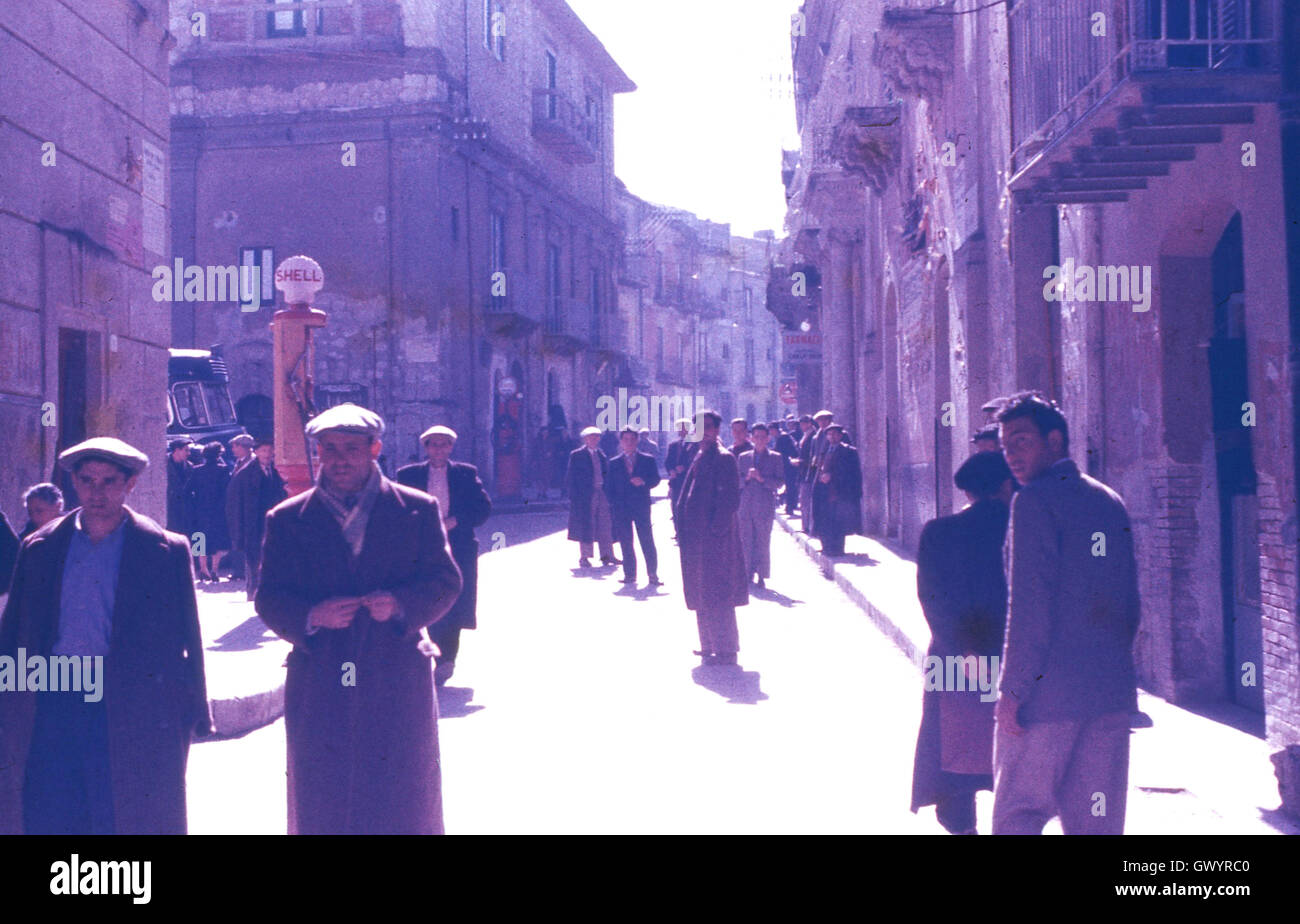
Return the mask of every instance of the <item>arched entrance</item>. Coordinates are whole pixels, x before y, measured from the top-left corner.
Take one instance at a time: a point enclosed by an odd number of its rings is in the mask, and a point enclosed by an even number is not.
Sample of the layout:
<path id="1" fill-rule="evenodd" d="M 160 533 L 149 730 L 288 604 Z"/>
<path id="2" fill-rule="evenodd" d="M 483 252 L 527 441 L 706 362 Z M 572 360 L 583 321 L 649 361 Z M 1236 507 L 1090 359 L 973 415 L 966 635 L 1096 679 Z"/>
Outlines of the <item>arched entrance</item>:
<path id="1" fill-rule="evenodd" d="M 268 395 L 253 393 L 240 398 L 236 405 L 236 419 L 255 439 L 272 438 L 274 434 L 274 414 L 273 401 Z"/>

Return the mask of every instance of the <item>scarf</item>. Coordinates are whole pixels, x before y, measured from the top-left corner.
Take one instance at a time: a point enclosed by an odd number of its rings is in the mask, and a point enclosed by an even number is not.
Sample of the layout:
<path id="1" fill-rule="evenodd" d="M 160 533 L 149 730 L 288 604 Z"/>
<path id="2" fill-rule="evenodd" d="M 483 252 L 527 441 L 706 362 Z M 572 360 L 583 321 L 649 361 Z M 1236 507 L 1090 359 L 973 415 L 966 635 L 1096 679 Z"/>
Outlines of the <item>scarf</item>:
<path id="1" fill-rule="evenodd" d="M 317 481 L 318 495 L 340 526 L 354 562 L 360 556 L 371 511 L 378 496 L 383 476 L 376 462 L 372 460 L 370 475 L 357 494 L 345 495 L 337 492 L 325 481 L 323 467 Z"/>

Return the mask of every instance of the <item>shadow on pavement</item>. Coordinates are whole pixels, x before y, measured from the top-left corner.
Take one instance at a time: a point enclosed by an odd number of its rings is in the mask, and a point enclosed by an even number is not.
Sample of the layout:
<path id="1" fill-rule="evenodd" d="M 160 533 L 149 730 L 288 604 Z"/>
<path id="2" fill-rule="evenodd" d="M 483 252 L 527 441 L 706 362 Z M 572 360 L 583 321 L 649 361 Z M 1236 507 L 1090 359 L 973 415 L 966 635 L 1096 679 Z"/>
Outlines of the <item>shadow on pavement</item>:
<path id="1" fill-rule="evenodd" d="M 474 688 L 445 686 L 438 689 L 439 719 L 463 717 L 482 710 L 487 707 L 481 705 L 473 704 Z"/>
<path id="2" fill-rule="evenodd" d="M 621 566 L 613 564 L 603 564 L 584 568 L 576 566 L 569 569 L 573 576 L 579 578 L 587 578 L 602 579 L 614 573 Z"/>
<path id="3" fill-rule="evenodd" d="M 767 694 L 763 693 L 760 686 L 761 676 L 758 672 L 748 672 L 737 666 L 700 666 L 692 669 L 692 678 L 695 683 L 727 699 L 729 703 L 746 704 L 755 704 L 768 698 Z"/>
<path id="4" fill-rule="evenodd" d="M 867 553 L 846 553 L 842 555 L 829 557 L 837 564 L 846 564 L 859 566 L 880 564 L 878 560 L 874 559 Z"/>
<path id="5" fill-rule="evenodd" d="M 212 651 L 246 651 L 255 650 L 261 646 L 275 641 L 279 638 L 265 626 L 260 618 L 253 616 L 216 639 L 208 649 Z"/>
<path id="6" fill-rule="evenodd" d="M 750 596 L 762 600 L 770 602 L 776 602 L 780 606 L 788 608 L 804 602 L 787 596 L 768 587 L 762 588 L 758 588 L 751 584 L 749 588 Z"/>
<path id="7" fill-rule="evenodd" d="M 654 586 L 648 585 L 640 586 L 620 584 L 619 589 L 615 591 L 614 595 L 640 601 L 657 597 L 665 597 L 669 595 L 664 585 Z"/>

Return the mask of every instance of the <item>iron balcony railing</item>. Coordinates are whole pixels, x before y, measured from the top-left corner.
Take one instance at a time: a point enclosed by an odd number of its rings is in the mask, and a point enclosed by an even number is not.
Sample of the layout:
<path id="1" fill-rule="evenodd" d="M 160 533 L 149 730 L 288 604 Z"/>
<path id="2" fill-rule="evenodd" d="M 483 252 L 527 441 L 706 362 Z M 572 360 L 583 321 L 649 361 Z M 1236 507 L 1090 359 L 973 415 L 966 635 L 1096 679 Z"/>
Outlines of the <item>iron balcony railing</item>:
<path id="1" fill-rule="evenodd" d="M 596 319 L 589 304 L 579 298 L 571 297 L 553 297 L 548 301 L 545 322 L 545 333 L 587 343 L 595 339 L 594 332 Z"/>
<path id="2" fill-rule="evenodd" d="M 1008 13 L 1011 80 L 1013 159 L 1018 170 L 1035 154 L 1064 134 L 1134 73 L 1168 71 L 1235 72 L 1278 69 L 1280 0 L 1016 0 Z"/>
<path id="3" fill-rule="evenodd" d="M 573 101 L 557 90 L 542 88 L 533 90 L 532 107 L 532 132 L 537 139 L 550 147 L 571 163 L 588 163 L 593 161 L 600 142 L 600 126 L 597 120 L 589 116 Z"/>

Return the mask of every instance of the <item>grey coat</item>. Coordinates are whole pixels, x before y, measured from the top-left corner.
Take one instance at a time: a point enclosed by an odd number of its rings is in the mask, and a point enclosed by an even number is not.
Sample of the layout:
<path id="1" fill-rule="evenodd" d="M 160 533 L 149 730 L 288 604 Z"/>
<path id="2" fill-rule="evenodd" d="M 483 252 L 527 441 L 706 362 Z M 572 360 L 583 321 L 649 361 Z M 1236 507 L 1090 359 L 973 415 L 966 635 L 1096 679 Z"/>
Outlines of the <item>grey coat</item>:
<path id="1" fill-rule="evenodd" d="M 1110 713 L 1130 711 L 1136 707 L 1136 680 L 1131 648 L 1140 618 L 1136 562 L 1131 527 L 1123 500 L 1106 485 L 1080 472 L 1072 460 L 1062 459 L 1024 487 L 1014 497 L 1005 548 L 1009 593 L 1008 621 L 999 694 L 1016 698 L 1020 724 L 1087 719 Z M 1094 554 L 1104 536 L 1104 554 Z"/>

